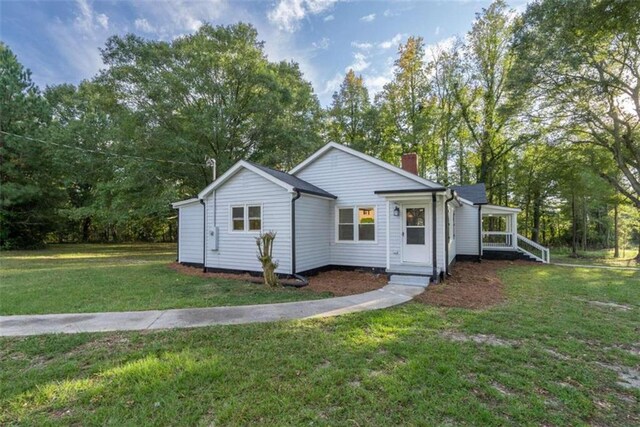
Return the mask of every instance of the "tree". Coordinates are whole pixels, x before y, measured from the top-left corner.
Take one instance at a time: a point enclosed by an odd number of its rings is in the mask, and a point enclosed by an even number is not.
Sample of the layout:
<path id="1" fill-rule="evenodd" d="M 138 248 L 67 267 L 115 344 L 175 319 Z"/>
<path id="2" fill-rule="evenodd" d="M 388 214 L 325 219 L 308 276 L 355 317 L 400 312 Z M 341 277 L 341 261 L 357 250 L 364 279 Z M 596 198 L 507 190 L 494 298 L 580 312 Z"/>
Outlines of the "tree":
<path id="1" fill-rule="evenodd" d="M 31 138 L 38 138 L 49 119 L 48 107 L 37 88 L 31 80 L 30 71 L 24 69 L 8 46 L 0 42 L 0 108 L 0 247 L 7 249 L 40 247 L 44 242 L 46 235 L 54 229 L 56 217 L 56 207 L 60 198 L 58 180 L 50 161 L 50 146 Z"/>
<path id="2" fill-rule="evenodd" d="M 409 37 L 405 44 L 399 46 L 397 59 L 394 64 L 395 69 L 393 80 L 384 86 L 383 90 L 376 99 L 378 117 L 381 122 L 380 134 L 385 142 L 383 158 L 395 164 L 401 153 L 416 152 L 419 157 L 419 175 L 434 175 L 438 152 L 438 142 L 434 132 L 434 121 L 432 117 L 435 106 L 435 100 L 430 93 L 430 82 L 428 65 L 425 60 L 425 51 L 424 42 L 421 37 Z"/>
<path id="3" fill-rule="evenodd" d="M 640 2 L 604 0 L 592 2 L 577 0 L 545 0 L 529 5 L 517 32 L 518 60 L 517 74 L 519 84 L 534 93 L 540 108 L 540 115 L 558 121 L 556 129 L 566 139 L 577 144 L 587 144 L 595 151 L 594 156 L 599 157 L 604 152 L 615 164 L 615 168 L 599 168 L 599 175 L 640 208 Z"/>
<path id="4" fill-rule="evenodd" d="M 462 184 L 466 183 L 465 179 L 466 171 L 466 142 L 460 131 L 461 121 L 460 109 L 456 99 L 456 88 L 459 83 L 460 75 L 460 68 L 458 52 L 456 46 L 451 51 L 440 49 L 433 52 L 433 59 L 430 65 L 432 72 L 430 89 L 435 100 L 435 106 L 432 117 L 434 124 L 434 133 L 439 143 L 435 164 L 435 179 L 445 185 L 449 185 L 452 181 L 449 169 L 449 160 L 457 157 L 456 165 L 458 172 L 458 181 Z M 458 147 L 453 146 L 457 142 Z"/>
<path id="5" fill-rule="evenodd" d="M 366 152 L 370 151 L 368 145 L 368 117 L 371 106 L 367 89 L 364 85 L 362 76 L 357 76 L 354 71 L 350 69 L 347 73 L 338 91 L 333 94 L 333 101 L 328 110 L 328 133 L 330 140 L 350 146 L 355 149 Z"/>
<path id="6" fill-rule="evenodd" d="M 522 129 L 522 123 L 519 119 L 519 113 L 524 109 L 520 103 L 526 98 L 511 97 L 507 87 L 509 73 L 514 63 L 514 56 L 511 46 L 513 30 L 512 20 L 505 4 L 502 0 L 493 3 L 478 16 L 463 48 L 463 76 L 457 84 L 455 92 L 461 115 L 471 140 L 475 146 L 477 172 L 476 177 L 478 182 L 484 182 L 487 187 L 489 202 L 494 203 L 506 203 L 507 190 L 506 185 L 507 177 L 508 157 L 514 150 L 531 139 Z"/>

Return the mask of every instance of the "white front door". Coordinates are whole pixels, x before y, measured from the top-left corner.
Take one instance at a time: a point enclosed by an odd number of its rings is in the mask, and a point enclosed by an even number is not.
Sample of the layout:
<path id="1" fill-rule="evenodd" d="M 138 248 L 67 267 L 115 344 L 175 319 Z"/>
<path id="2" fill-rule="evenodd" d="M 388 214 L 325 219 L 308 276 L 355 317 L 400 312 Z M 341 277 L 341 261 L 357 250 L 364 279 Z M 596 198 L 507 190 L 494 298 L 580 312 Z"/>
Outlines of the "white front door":
<path id="1" fill-rule="evenodd" d="M 403 262 L 428 264 L 430 257 L 430 248 L 427 229 L 428 219 L 428 210 L 426 205 L 403 205 L 403 212 L 404 216 L 403 225 L 403 241 L 402 256 Z"/>

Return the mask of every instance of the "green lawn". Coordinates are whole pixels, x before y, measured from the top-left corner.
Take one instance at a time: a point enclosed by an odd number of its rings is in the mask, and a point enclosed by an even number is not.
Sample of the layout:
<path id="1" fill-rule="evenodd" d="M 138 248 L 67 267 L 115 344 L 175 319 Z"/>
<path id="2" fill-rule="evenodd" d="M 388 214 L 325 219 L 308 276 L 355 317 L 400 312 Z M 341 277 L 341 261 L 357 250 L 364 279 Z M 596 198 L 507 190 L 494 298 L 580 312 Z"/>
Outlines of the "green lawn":
<path id="1" fill-rule="evenodd" d="M 635 261 L 635 257 L 639 251 L 635 248 L 620 249 L 620 258 L 615 258 L 613 249 L 592 250 L 584 251 L 578 251 L 578 258 L 570 257 L 570 248 L 551 248 L 551 262 L 560 263 L 565 263 L 579 265 L 599 265 L 625 267 L 640 267 Z"/>
<path id="2" fill-rule="evenodd" d="M 509 299 L 506 303 L 488 310 L 445 309 L 411 303 L 396 308 L 320 320 L 135 333 L 90 334 L 3 339 L 0 344 L 0 424 L 165 425 L 456 425 L 638 425 L 640 421 L 640 389 L 625 388 L 614 369 L 640 369 L 640 273 L 633 271 L 597 270 L 533 265 L 509 267 L 501 272 Z"/>
<path id="3" fill-rule="evenodd" d="M 168 267 L 169 263 L 175 260 L 175 245 L 161 244 L 146 244 L 119 245 L 55 245 L 43 251 L 13 251 L 0 253 L 0 315 L 77 312 L 118 311 L 251 304 L 292 301 L 325 297 L 329 294 L 319 294 L 304 290 L 288 288 L 273 291 L 261 285 L 220 279 L 206 279 L 179 274 Z"/>

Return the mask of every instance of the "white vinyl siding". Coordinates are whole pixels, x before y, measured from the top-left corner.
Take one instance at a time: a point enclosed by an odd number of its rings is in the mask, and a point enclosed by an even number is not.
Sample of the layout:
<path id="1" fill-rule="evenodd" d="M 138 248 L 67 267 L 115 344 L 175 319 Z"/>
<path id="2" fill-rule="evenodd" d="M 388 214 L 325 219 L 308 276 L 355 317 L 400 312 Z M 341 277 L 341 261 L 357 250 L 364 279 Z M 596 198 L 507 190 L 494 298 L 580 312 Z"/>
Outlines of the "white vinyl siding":
<path id="1" fill-rule="evenodd" d="M 179 262 L 202 264 L 203 258 L 203 206 L 197 201 L 190 204 L 179 207 L 179 218 L 178 231 L 179 235 L 178 248 L 179 253 L 178 256 Z"/>
<path id="2" fill-rule="evenodd" d="M 277 273 L 289 274 L 291 267 L 291 253 L 290 212 L 292 195 L 280 186 L 246 169 L 242 169 L 216 190 L 206 197 L 207 211 L 207 232 L 214 228 L 214 198 L 215 200 L 215 224 L 219 231 L 219 245 L 217 251 L 211 250 L 212 245 L 208 245 L 206 267 L 259 272 L 263 270 L 257 258 L 256 237 L 260 235 L 260 230 L 248 230 L 249 208 L 253 206 L 261 206 L 261 225 L 263 231 L 275 231 L 277 235 L 274 244 L 273 256 L 278 263 Z M 234 206 L 244 206 L 245 232 L 231 231 L 231 213 Z"/>
<path id="3" fill-rule="evenodd" d="M 330 255 L 331 264 L 370 267 L 386 267 L 386 199 L 373 193 L 376 191 L 406 189 L 425 189 L 424 185 L 348 153 L 336 149 L 332 149 L 297 173 L 296 176 L 319 187 L 328 192 L 337 196 L 335 206 L 371 207 L 376 209 L 376 241 L 344 242 L 336 242 L 335 218 L 332 214 L 332 228 L 329 235 L 332 239 Z M 397 252 L 398 263 L 401 238 L 401 218 L 391 216 L 390 227 L 395 238 L 391 248 Z M 323 213 L 317 213 L 314 218 L 319 217 Z"/>
<path id="4" fill-rule="evenodd" d="M 301 198 L 296 201 L 296 272 L 302 272 L 331 264 L 330 245 L 333 239 L 333 214 L 334 210 L 333 205 L 333 200 L 324 199 L 307 195 L 303 193 Z"/>
<path id="5" fill-rule="evenodd" d="M 478 211 L 478 207 L 464 204 L 462 206 L 456 209 L 456 253 L 462 255 L 479 255 L 479 248 Z"/>

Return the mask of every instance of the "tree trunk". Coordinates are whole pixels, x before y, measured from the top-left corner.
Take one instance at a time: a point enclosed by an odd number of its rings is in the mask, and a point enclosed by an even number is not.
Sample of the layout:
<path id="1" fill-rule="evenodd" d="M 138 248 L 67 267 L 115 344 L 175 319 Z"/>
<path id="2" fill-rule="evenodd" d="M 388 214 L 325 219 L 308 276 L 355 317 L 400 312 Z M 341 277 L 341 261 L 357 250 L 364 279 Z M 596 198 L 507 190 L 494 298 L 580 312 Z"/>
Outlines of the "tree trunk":
<path id="1" fill-rule="evenodd" d="M 533 209 L 533 217 L 532 240 L 535 242 L 539 242 L 540 225 L 540 221 L 542 212 L 541 208 L 542 202 L 541 197 L 538 191 L 534 192 Z"/>
<path id="2" fill-rule="evenodd" d="M 618 220 L 619 222 L 618 211 L 618 202 L 616 201 L 614 205 L 614 255 L 615 259 L 620 257 L 619 248 L 619 225 Z"/>
<path id="3" fill-rule="evenodd" d="M 577 218 L 576 211 L 575 194 L 572 194 L 572 250 L 572 254 L 570 254 L 574 257 L 577 257 Z"/>
<path id="4" fill-rule="evenodd" d="M 583 197 L 582 224 L 582 250 L 585 251 L 587 250 L 587 239 L 588 235 L 587 218 L 587 208 L 586 197 Z"/>
<path id="5" fill-rule="evenodd" d="M 89 240 L 90 236 L 90 229 L 91 219 L 90 217 L 86 217 L 83 221 L 82 226 L 82 242 L 86 244 Z"/>

